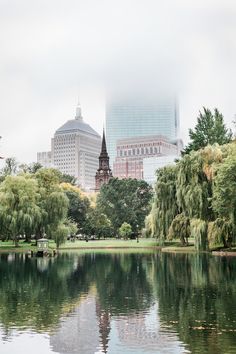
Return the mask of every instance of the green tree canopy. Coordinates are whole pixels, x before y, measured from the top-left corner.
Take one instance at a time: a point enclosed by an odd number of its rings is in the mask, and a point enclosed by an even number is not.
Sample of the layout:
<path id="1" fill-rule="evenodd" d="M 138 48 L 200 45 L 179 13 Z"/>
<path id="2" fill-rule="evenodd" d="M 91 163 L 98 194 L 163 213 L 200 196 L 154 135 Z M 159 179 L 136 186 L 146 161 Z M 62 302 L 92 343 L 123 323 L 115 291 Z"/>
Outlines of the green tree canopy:
<path id="1" fill-rule="evenodd" d="M 30 164 L 20 164 L 19 167 L 19 172 L 22 173 L 27 173 L 34 174 L 40 169 L 44 167 L 39 163 L 38 162 L 34 162 Z"/>
<path id="2" fill-rule="evenodd" d="M 147 233 L 158 238 L 159 238 L 160 243 L 163 243 L 167 236 L 169 228 L 174 218 L 178 213 L 178 208 L 176 196 L 176 189 L 177 169 L 175 165 L 162 168 L 157 171 L 157 181 L 155 187 L 155 193 L 154 200 L 151 211 L 149 215 L 146 220 L 146 227 Z"/>
<path id="3" fill-rule="evenodd" d="M 225 160 L 219 167 L 216 175 L 214 179 L 213 194 L 213 208 L 216 213 L 218 217 L 224 218 L 230 222 L 234 225 L 234 230 L 236 227 L 236 153 L 232 154 L 234 155 L 229 155 Z"/>
<path id="4" fill-rule="evenodd" d="M 111 222 L 105 214 L 100 212 L 97 208 L 91 208 L 86 217 L 86 220 L 83 227 L 82 232 L 86 234 L 87 235 L 95 235 L 99 238 L 104 237 L 110 237 L 114 235 L 114 230 L 112 226 Z"/>
<path id="5" fill-rule="evenodd" d="M 7 176 L 0 187 L 0 231 L 3 236 L 13 239 L 17 245 L 18 235 L 33 234 L 37 227 L 41 221 L 41 215 L 39 206 L 37 205 L 39 198 L 38 190 L 36 181 L 32 179 L 28 179 L 22 176 Z"/>
<path id="6" fill-rule="evenodd" d="M 100 212 L 105 214 L 111 222 L 116 232 L 123 223 L 128 221 L 132 228 L 133 232 L 137 232 L 144 227 L 145 218 L 148 214 L 151 206 L 150 203 L 152 196 L 152 187 L 142 180 L 130 179 L 125 179 L 121 180 L 117 178 L 112 178 L 107 185 L 103 185 L 97 199 L 97 208 Z"/>
<path id="7" fill-rule="evenodd" d="M 62 183 L 61 186 L 69 201 L 68 214 L 68 218 L 72 220 L 77 224 L 78 228 L 83 229 L 84 225 L 86 221 L 87 214 L 89 213 L 90 209 L 90 202 L 88 198 L 81 191 L 78 187 L 74 186 L 73 186 L 69 183 Z"/>
<path id="8" fill-rule="evenodd" d="M 41 213 L 41 222 L 38 226 L 37 231 L 37 237 L 41 237 L 45 231 L 47 233 L 50 235 L 53 229 L 54 229 L 61 223 L 66 219 L 67 215 L 69 202 L 67 197 L 61 188 L 59 184 L 59 177 L 56 169 L 39 169 L 35 175 L 35 177 L 38 182 L 39 189 L 38 190 L 40 197 L 38 205 L 39 205 Z"/>
<path id="9" fill-rule="evenodd" d="M 222 241 L 224 246 L 232 244 L 233 238 L 233 229 L 236 228 L 236 157 L 236 144 L 233 142 L 222 146 L 216 144 L 212 146 L 209 145 L 198 151 L 193 151 L 189 154 L 187 154 L 173 166 L 164 167 L 158 171 L 155 189 L 155 194 L 151 212 L 146 219 L 146 234 L 158 237 L 161 243 L 166 240 L 167 236 L 172 239 L 178 237 L 185 243 L 190 234 L 195 238 L 195 245 L 198 251 L 208 247 L 208 243 L 213 244 L 218 240 Z"/>
<path id="10" fill-rule="evenodd" d="M 197 119 L 197 123 L 194 129 L 190 129 L 189 132 L 190 142 L 186 148 L 185 147 L 184 153 L 189 153 L 194 150 L 195 151 L 205 147 L 205 146 L 210 145 L 217 143 L 221 145 L 229 143 L 232 139 L 232 134 L 231 130 L 227 129 L 224 123 L 224 119 L 222 114 L 217 110 L 219 109 L 214 109 L 213 114 L 210 109 L 203 107 L 203 114 L 201 110 Z"/>
<path id="11" fill-rule="evenodd" d="M 126 222 L 124 222 L 119 229 L 119 235 L 124 238 L 127 239 L 130 237 L 131 237 L 132 233 L 132 228 L 130 224 Z"/>
<path id="12" fill-rule="evenodd" d="M 68 183 L 72 185 L 76 185 L 76 179 L 75 177 L 68 174 L 64 174 L 60 173 L 59 174 L 60 183 Z"/>

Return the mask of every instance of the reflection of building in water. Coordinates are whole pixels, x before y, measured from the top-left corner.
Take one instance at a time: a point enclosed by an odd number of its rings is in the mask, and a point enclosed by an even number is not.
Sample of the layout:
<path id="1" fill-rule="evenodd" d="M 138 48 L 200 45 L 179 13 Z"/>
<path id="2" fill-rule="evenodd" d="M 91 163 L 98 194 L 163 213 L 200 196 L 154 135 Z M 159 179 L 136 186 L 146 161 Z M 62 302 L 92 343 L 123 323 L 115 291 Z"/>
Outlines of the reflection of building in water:
<path id="1" fill-rule="evenodd" d="M 107 353 L 109 338 L 109 334 L 111 329 L 110 322 L 110 315 L 108 312 L 101 309 L 101 306 L 97 300 L 96 305 L 96 311 L 99 324 L 99 328 L 100 338 L 102 349 L 102 353 Z"/>
<path id="2" fill-rule="evenodd" d="M 164 329 L 161 325 L 159 320 L 158 311 L 158 307 L 156 303 L 147 313 L 138 314 L 134 314 L 130 316 L 126 316 L 120 317 L 116 322 L 115 326 L 118 334 L 120 345 L 124 346 L 124 348 L 130 348 L 135 352 L 136 348 L 138 352 L 157 353 L 168 354 L 172 353 L 174 354 L 181 353 L 185 352 L 183 347 L 180 343 L 176 334 Z"/>
<path id="3" fill-rule="evenodd" d="M 81 301 L 79 307 L 67 316 L 62 318 L 58 329 L 50 338 L 50 344 L 53 352 L 63 354 L 102 354 L 106 353 L 115 354 L 119 353 L 123 354 L 128 353 L 148 353 L 175 354 L 186 353 L 185 348 L 178 339 L 176 333 L 172 333 L 169 329 L 165 329 L 160 323 L 158 315 L 158 306 L 155 305 L 143 313 L 111 317 L 109 313 L 103 310 L 96 296 L 90 293 L 85 299 Z"/>
<path id="4" fill-rule="evenodd" d="M 47 270 L 50 262 L 52 260 L 48 260 L 50 259 L 46 257 L 37 257 L 36 263 L 37 265 L 37 269 L 41 272 L 43 272 Z"/>
<path id="5" fill-rule="evenodd" d="M 62 354 L 89 354 L 97 352 L 98 353 L 107 353 L 109 339 L 110 325 L 110 317 L 108 313 L 101 310 L 101 308 L 97 301 L 96 296 L 91 294 L 86 297 L 81 303 L 79 307 L 72 313 L 67 316 L 69 317 L 62 318 L 61 322 L 57 331 L 50 338 L 50 344 L 54 352 Z"/>

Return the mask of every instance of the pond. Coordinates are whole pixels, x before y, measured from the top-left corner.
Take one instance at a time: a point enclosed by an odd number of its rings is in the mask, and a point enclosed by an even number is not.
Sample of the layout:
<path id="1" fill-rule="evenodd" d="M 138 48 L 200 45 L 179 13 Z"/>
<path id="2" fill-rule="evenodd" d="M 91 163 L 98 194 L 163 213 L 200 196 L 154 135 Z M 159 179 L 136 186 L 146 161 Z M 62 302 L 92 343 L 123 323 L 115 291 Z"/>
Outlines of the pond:
<path id="1" fill-rule="evenodd" d="M 83 354 L 104 353 L 116 354 L 187 353 L 236 353 L 236 258 L 213 257 L 208 255 L 147 253 L 90 253 L 64 253 L 55 258 L 31 258 L 21 254 L 0 254 L 0 354 L 22 353 L 27 354 L 37 353 Z"/>

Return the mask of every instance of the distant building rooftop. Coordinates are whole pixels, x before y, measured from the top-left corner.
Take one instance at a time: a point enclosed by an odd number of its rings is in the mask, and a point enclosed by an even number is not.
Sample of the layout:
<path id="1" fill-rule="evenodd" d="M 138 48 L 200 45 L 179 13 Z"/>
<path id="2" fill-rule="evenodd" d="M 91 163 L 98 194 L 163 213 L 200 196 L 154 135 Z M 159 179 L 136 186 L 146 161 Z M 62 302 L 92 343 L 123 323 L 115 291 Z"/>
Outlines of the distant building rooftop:
<path id="1" fill-rule="evenodd" d="M 82 116 L 80 103 L 78 103 L 76 110 L 76 114 L 75 119 L 69 120 L 58 129 L 56 130 L 55 134 L 62 134 L 79 131 L 87 133 L 95 136 L 100 137 L 100 135 L 88 124 L 83 121 L 83 117 Z"/>
<path id="2" fill-rule="evenodd" d="M 74 120 L 69 120 L 58 129 L 57 129 L 55 134 L 62 134 L 71 132 L 80 131 L 94 135 L 99 137 L 99 135 L 90 125 L 85 123 L 81 120 L 77 119 L 72 119 Z"/>

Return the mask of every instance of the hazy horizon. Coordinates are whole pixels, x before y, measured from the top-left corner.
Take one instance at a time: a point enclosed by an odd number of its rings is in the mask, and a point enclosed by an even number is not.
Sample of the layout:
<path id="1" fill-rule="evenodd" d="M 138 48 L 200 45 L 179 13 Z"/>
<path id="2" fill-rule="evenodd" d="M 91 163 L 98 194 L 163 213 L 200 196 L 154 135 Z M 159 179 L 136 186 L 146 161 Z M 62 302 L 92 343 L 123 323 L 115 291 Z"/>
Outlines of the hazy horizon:
<path id="1" fill-rule="evenodd" d="M 155 0 L 99 0 L 70 0 L 33 2 L 29 0 L 0 0 L 0 42 L 1 46 L 0 69 L 1 78 L 0 85 L 0 115 L 1 119 L 0 134 L 3 138 L 0 143 L 0 153 L 6 157 L 15 156 L 19 162 L 36 161 L 36 152 L 49 150 L 51 139 L 56 129 L 69 119 L 73 119 L 79 95 L 84 120 L 101 134 L 105 118 L 105 95 L 110 88 L 121 87 L 131 90 L 139 85 L 151 90 L 157 85 L 178 93 L 180 122 L 181 128 L 180 136 L 186 143 L 189 128 L 194 126 L 199 111 L 204 106 L 212 109 L 216 107 L 223 113 L 226 123 L 230 128 L 236 112 L 235 98 L 236 20 L 236 3 L 232 0 L 197 0 L 167 0 L 163 3 Z"/>

